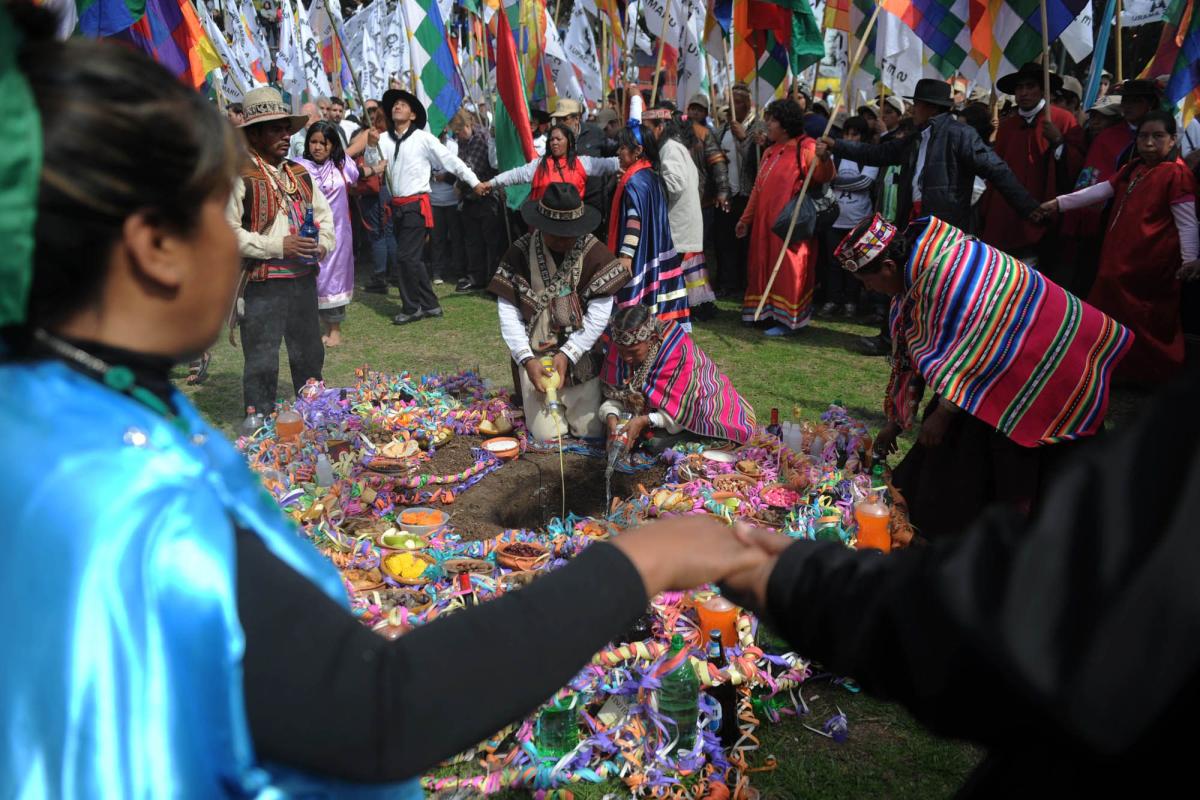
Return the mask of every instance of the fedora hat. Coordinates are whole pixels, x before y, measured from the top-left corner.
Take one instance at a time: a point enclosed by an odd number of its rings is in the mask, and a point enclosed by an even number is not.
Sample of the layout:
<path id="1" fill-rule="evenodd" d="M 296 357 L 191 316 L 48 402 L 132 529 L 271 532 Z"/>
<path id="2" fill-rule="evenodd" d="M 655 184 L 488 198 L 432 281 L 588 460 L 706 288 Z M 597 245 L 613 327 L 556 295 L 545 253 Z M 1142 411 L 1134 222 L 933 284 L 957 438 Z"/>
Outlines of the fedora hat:
<path id="1" fill-rule="evenodd" d="M 1016 71 L 1002 77 L 996 82 L 996 86 L 999 91 L 1006 94 L 1014 94 L 1017 84 L 1023 81 L 1030 80 L 1035 81 L 1039 87 L 1043 87 L 1043 73 L 1042 66 L 1034 62 L 1027 62 Z M 1051 72 L 1050 77 L 1051 93 L 1060 91 L 1063 84 L 1062 78 Z"/>
<path id="2" fill-rule="evenodd" d="M 951 86 L 943 80 L 930 78 L 919 80 L 913 95 L 907 99 L 913 102 L 923 102 L 948 109 L 952 107 L 954 103 L 952 97 Z"/>
<path id="3" fill-rule="evenodd" d="M 600 222 L 601 216 L 599 211 L 584 204 L 575 186 L 567 183 L 556 182 L 549 184 L 540 200 L 528 200 L 521 207 L 522 217 L 529 226 L 554 236 L 577 237 L 593 231 Z"/>
<path id="4" fill-rule="evenodd" d="M 246 92 L 243 99 L 243 121 L 239 128 L 247 128 L 254 125 L 279 120 L 287 120 L 289 124 L 289 134 L 294 134 L 307 126 L 308 115 L 293 115 L 284 103 L 280 94 L 276 89 L 269 87 L 258 87 Z"/>
<path id="5" fill-rule="evenodd" d="M 1157 84 L 1153 81 L 1149 80 L 1130 79 L 1123 82 L 1116 87 L 1109 90 L 1109 94 L 1118 95 L 1125 97 L 1146 97 L 1156 101 L 1160 95 Z"/>
<path id="6" fill-rule="evenodd" d="M 390 89 L 384 93 L 381 104 L 389 132 L 394 129 L 394 123 L 392 117 L 392 111 L 396 101 L 403 100 L 413 112 L 415 117 L 412 126 L 417 129 L 425 129 L 427 121 L 427 112 L 424 105 L 416 96 L 409 92 L 401 89 Z"/>

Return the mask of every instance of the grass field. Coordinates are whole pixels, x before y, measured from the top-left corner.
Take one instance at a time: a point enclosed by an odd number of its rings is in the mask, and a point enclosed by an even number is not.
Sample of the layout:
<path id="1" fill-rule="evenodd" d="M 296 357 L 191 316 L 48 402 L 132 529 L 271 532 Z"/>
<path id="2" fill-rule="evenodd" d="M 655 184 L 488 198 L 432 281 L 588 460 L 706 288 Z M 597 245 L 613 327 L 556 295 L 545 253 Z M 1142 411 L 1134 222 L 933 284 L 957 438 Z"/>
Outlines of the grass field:
<path id="1" fill-rule="evenodd" d="M 805 721 L 817 728 L 839 708 L 847 714 L 851 731 L 849 741 L 839 745 L 807 730 L 795 719 L 762 727 L 757 763 L 772 753 L 779 763 L 775 770 L 755 775 L 754 783 L 769 800 L 872 797 L 929 798 L 949 796 L 979 757 L 975 749 L 931 736 L 900 709 L 822 681 L 805 687 L 804 697 L 812 709 Z M 855 337 L 873 332 L 869 327 L 853 323 L 818 321 L 806 332 L 789 340 L 772 340 L 740 324 L 738 308 L 723 301 L 717 319 L 698 325 L 694 338 L 720 364 L 764 420 L 772 405 L 787 413 L 797 405 L 806 419 L 814 419 L 833 399 L 840 399 L 875 428 L 881 423 L 881 399 L 887 378 L 886 360 L 859 355 L 853 346 Z M 446 316 L 401 327 L 391 325 L 391 317 L 399 310 L 395 290 L 386 298 L 361 292 L 352 303 L 344 329 L 345 345 L 327 351 L 324 377 L 329 386 L 353 384 L 353 369 L 365 363 L 381 370 L 427 372 L 477 366 L 496 383 L 510 381 L 507 353 L 499 335 L 494 302 L 484 296 L 455 294 L 445 285 L 440 288 Z M 228 431 L 234 431 L 244 415 L 241 394 L 242 355 L 224 340 L 215 347 L 209 381 L 186 392 L 208 417 Z M 612 784 L 579 789 L 578 798 L 598 798 L 623 787 Z M 289 379 L 281 372 L 280 395 L 290 392 Z"/>

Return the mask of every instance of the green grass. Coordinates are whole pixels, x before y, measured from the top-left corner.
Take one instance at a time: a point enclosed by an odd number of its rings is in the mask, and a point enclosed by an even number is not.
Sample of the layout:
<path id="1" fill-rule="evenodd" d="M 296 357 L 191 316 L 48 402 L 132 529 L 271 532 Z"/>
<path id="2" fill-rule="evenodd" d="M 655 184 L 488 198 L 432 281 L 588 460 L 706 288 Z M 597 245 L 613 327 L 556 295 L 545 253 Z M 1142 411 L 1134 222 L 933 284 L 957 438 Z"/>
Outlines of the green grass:
<path id="1" fill-rule="evenodd" d="M 865 797 L 924 798 L 950 796 L 979 757 L 973 748 L 929 735 L 900 708 L 824 683 L 807 686 L 804 695 L 812 710 L 805 721 L 817 728 L 840 708 L 848 715 L 851 733 L 848 742 L 839 745 L 805 729 L 795 718 L 759 728 L 762 745 L 756 756 L 776 755 L 777 769 L 754 775 L 753 782 L 765 799 Z M 740 307 L 722 301 L 717 319 L 696 325 L 694 338 L 729 376 L 764 422 L 771 406 L 780 408 L 786 419 L 797 405 L 805 419 L 816 419 L 832 400 L 839 399 L 874 429 L 882 423 L 881 402 L 889 371 L 885 359 L 860 355 L 854 347 L 855 337 L 874 333 L 869 326 L 840 321 L 819 321 L 798 337 L 774 340 L 740 324 Z M 505 385 L 511 380 L 507 350 L 500 338 L 494 302 L 481 294 L 455 294 L 449 285 L 439 287 L 446 316 L 405 326 L 392 326 L 391 317 L 400 310 L 395 290 L 386 298 L 360 292 L 348 310 L 343 346 L 326 350 L 324 377 L 330 387 L 354 383 L 354 368 L 366 364 L 380 370 L 424 373 L 477 366 L 485 377 Z M 228 432 L 234 431 L 244 416 L 241 393 L 242 354 L 223 340 L 214 348 L 209 380 L 200 387 L 184 389 L 203 414 Z M 607 792 L 623 793 L 621 784 L 577 787 L 576 798 L 598 800 Z M 285 355 L 281 354 L 280 395 L 290 393 Z M 501 797 L 528 796 L 509 792 Z"/>

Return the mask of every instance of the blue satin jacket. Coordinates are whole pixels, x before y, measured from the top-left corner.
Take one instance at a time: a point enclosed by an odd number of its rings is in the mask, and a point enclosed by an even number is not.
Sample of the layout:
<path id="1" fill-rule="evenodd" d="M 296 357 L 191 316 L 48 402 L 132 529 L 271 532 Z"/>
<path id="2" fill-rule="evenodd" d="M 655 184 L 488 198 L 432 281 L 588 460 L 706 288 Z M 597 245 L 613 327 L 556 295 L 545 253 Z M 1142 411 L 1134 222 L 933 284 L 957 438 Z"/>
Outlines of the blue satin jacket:
<path id="1" fill-rule="evenodd" d="M 286 519 L 246 465 L 242 456 L 177 393 L 175 402 L 187 433 L 156 413 L 55 361 L 0 365 L 0 509 L 4 510 L 5 552 L 0 564 L 0 797 L 87 798 L 265 796 L 420 798 L 418 782 L 381 786 L 348 785 L 264 763 L 256 759 L 243 704 L 241 663 L 244 645 L 235 592 L 235 524 L 255 532 L 275 555 L 343 604 L 346 594 L 335 570 Z"/>

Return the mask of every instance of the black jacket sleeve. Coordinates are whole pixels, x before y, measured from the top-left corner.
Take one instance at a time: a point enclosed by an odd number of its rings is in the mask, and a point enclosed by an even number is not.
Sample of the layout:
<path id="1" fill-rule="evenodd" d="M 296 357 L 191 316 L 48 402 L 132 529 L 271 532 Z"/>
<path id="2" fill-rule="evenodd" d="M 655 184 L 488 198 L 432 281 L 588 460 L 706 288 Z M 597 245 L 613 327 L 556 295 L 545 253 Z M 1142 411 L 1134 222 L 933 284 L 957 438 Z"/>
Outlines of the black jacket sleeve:
<path id="1" fill-rule="evenodd" d="M 837 140 L 831 149 L 834 156 L 851 159 L 860 165 L 879 166 L 901 165 L 907 162 L 914 141 L 920 142 L 918 136 L 903 138 L 893 138 L 881 143 L 853 142 L 843 139 Z"/>
<path id="2" fill-rule="evenodd" d="M 958 156 L 961 163 L 971 164 L 975 174 L 987 180 L 1005 199 L 1011 206 L 1023 216 L 1027 216 L 1040 205 L 1021 184 L 1007 164 L 973 129 L 960 123 L 954 123 L 962 129 L 956 131 L 956 145 L 960 150 Z"/>
<path id="3" fill-rule="evenodd" d="M 238 532 L 238 610 L 247 641 L 243 663 L 245 708 L 256 753 L 265 760 L 352 782 L 389 782 L 416 776 L 528 714 L 569 681 L 595 653 L 620 634 L 647 606 L 644 584 L 633 565 L 615 546 L 594 544 L 562 568 L 520 590 L 474 608 L 457 612 L 389 641 L 367 629 L 316 586 L 271 554 L 254 533 Z"/>
<path id="4" fill-rule="evenodd" d="M 1028 525 L 1006 513 L 990 512 L 958 541 L 881 556 L 855 553 L 835 544 L 797 543 L 782 555 L 769 580 L 769 618 L 796 650 L 860 681 L 864 687 L 902 702 L 936 731 L 999 746 L 1036 734 L 1075 750 L 1106 758 L 1161 739 L 1168 718 L 1195 713 L 1195 682 L 1200 660 L 1200 540 L 1200 414 L 1200 381 L 1194 378 L 1157 398 L 1131 427 L 1101 443 L 1064 473 L 1047 496 L 1043 511 Z"/>

